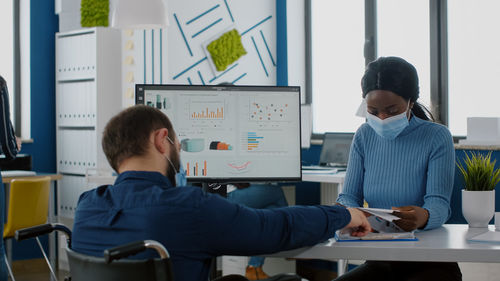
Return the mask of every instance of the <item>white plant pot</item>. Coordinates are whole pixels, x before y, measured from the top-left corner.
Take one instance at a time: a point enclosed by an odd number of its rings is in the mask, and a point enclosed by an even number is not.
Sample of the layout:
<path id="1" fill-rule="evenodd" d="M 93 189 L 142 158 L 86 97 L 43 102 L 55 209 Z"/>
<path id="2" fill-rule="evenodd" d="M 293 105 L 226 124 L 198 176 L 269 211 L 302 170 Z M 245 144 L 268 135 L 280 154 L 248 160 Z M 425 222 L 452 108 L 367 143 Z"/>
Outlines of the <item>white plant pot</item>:
<path id="1" fill-rule="evenodd" d="M 487 191 L 472 191 L 462 190 L 462 212 L 464 217 L 468 223 L 470 227 L 487 227 L 489 222 L 492 218 L 495 212 L 495 190 Z"/>

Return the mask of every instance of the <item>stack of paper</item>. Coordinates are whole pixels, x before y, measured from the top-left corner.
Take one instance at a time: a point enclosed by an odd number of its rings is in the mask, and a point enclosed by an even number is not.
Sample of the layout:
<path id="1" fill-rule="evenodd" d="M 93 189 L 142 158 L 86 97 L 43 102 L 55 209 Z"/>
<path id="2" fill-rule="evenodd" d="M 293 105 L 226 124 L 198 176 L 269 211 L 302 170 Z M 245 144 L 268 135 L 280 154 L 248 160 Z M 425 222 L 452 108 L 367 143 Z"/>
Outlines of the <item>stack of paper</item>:
<path id="1" fill-rule="evenodd" d="M 346 229 L 337 231 L 335 237 L 337 241 L 357 241 L 361 240 L 370 241 L 416 241 L 417 239 L 413 231 L 411 232 L 407 232 L 398 227 L 393 221 L 400 219 L 400 218 L 392 214 L 397 211 L 388 209 L 368 208 L 358 208 L 358 209 L 370 214 L 372 215 L 367 218 L 371 225 L 374 232 L 362 237 L 351 236 L 349 230 Z"/>

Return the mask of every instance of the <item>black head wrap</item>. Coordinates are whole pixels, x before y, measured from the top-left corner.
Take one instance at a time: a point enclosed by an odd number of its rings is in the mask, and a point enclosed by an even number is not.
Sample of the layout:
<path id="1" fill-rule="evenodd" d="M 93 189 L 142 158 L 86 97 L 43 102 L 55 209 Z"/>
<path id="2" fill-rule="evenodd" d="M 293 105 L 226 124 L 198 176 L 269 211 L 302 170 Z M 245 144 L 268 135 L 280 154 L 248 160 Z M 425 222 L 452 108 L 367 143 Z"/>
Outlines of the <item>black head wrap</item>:
<path id="1" fill-rule="evenodd" d="M 417 72 L 414 66 L 402 58 L 396 57 L 381 57 L 367 65 L 367 67 L 361 82 L 363 97 L 364 99 L 368 93 L 374 90 L 383 90 L 392 92 L 406 100 L 414 103 L 412 110 L 413 114 L 418 117 L 425 120 L 430 120 L 428 114 L 432 117 L 429 111 L 417 102 L 419 95 L 419 81 Z"/>

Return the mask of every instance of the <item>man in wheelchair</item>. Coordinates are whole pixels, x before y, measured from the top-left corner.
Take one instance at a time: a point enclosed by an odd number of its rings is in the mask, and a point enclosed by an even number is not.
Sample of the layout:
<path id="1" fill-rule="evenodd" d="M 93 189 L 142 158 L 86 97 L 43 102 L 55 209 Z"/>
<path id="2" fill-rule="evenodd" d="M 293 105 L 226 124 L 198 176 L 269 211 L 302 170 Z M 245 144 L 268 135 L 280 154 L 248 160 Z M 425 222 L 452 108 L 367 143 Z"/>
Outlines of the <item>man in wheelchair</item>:
<path id="1" fill-rule="evenodd" d="M 100 257 L 105 249 L 137 240 L 151 239 L 161 242 L 170 252 L 175 280 L 208 280 L 211 258 L 222 255 L 261 255 L 306 246 L 310 246 L 334 236 L 335 231 L 342 228 L 353 228 L 353 235 L 364 236 L 371 228 L 365 217 L 360 211 L 339 206 L 299 206 L 271 209 L 254 209 L 229 202 L 220 196 L 207 193 L 197 187 L 187 186 L 180 159 L 180 144 L 170 121 L 162 112 L 154 108 L 138 105 L 124 110 L 109 121 L 103 133 L 102 146 L 110 165 L 119 174 L 114 185 L 101 186 L 81 194 L 76 211 L 72 239 L 73 251 Z M 143 258 L 156 257 L 154 252 L 146 251 L 131 258 Z"/>

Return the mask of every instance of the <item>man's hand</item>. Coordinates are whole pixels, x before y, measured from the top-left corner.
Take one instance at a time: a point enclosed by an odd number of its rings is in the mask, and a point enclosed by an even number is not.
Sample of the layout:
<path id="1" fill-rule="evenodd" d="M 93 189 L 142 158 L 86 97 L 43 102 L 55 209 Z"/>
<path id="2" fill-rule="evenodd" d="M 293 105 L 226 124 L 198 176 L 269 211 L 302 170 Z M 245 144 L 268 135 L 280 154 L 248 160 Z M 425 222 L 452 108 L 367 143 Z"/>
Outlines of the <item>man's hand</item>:
<path id="1" fill-rule="evenodd" d="M 428 211 L 426 209 L 416 206 L 405 206 L 401 207 L 392 207 L 393 210 L 397 210 L 400 212 L 394 212 L 393 215 L 402 218 L 393 222 L 402 229 L 406 231 L 412 231 L 412 230 L 424 228 L 427 223 L 429 215 Z"/>
<path id="2" fill-rule="evenodd" d="M 351 215 L 351 220 L 349 224 L 345 227 L 351 229 L 351 235 L 361 237 L 366 235 L 372 231 L 371 226 L 366 218 L 365 214 L 361 211 L 355 208 L 347 208 Z"/>

